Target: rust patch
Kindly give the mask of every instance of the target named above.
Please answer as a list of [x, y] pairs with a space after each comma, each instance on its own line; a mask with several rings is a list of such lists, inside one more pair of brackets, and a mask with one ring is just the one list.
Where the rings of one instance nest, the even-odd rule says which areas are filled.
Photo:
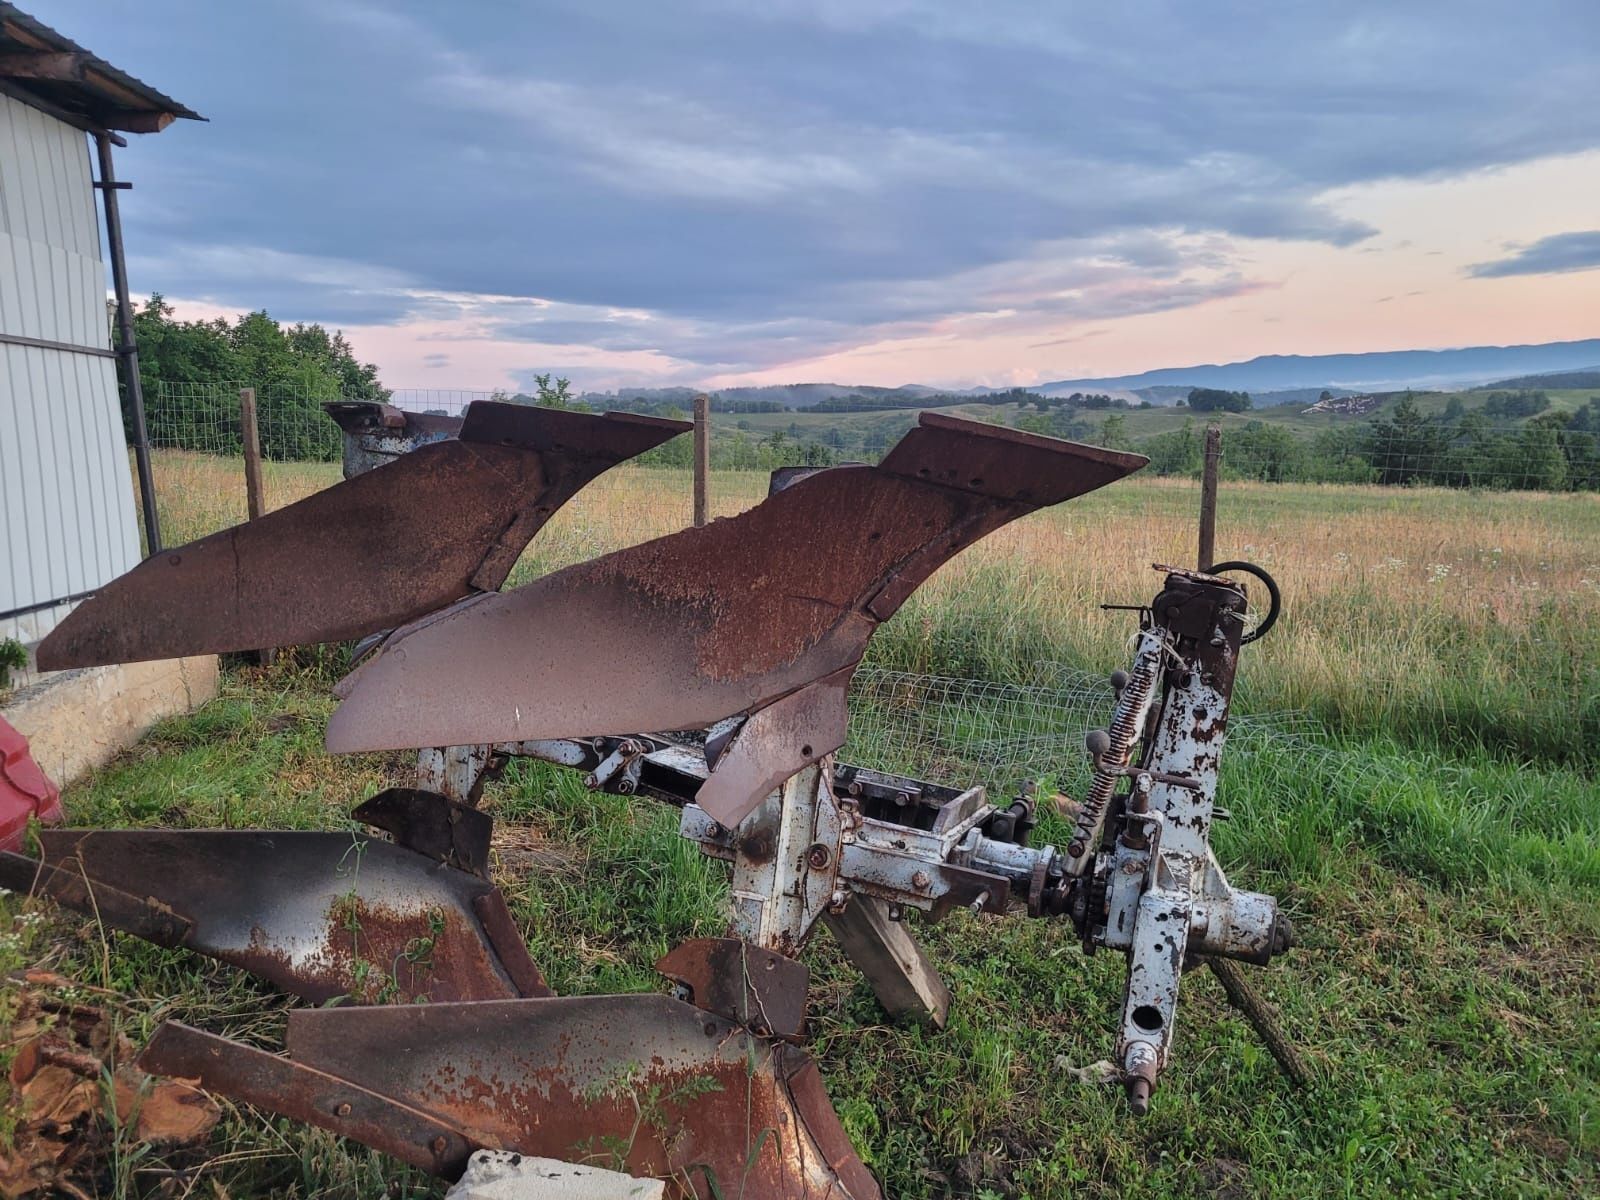
[[370, 1009], [346, 1008], [297, 1010], [289, 1021], [291, 1059], [431, 1117], [481, 1144], [607, 1166], [665, 1179], [679, 1197], [791, 1197], [797, 1200], [848, 1200], [882, 1196], [876, 1184], [856, 1158], [802, 1050], [751, 1036], [718, 1016], [661, 996], [637, 995]]

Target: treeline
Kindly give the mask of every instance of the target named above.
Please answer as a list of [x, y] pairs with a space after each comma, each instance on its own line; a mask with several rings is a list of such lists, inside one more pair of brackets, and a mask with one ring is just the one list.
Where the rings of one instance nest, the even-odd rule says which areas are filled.
[[[620, 395], [613, 399], [606, 399], [602, 405], [607, 410], [631, 412], [654, 416], [667, 416], [688, 411], [688, 404], [678, 399], [665, 399]], [[771, 414], [787, 411], [782, 402], [733, 397], [711, 394], [709, 398], [710, 412], [729, 414]]]
[[337, 459], [340, 446], [338, 433], [321, 409], [322, 402], [339, 398], [386, 401], [391, 393], [378, 382], [376, 365], [360, 362], [342, 334], [313, 323], [284, 326], [261, 310], [232, 320], [178, 321], [161, 295], [155, 294], [133, 315], [147, 423], [159, 446], [227, 453], [241, 452], [238, 388], [255, 387], [262, 453], [273, 459]]
[[[1284, 427], [1256, 420], [1226, 431], [1222, 465], [1225, 476], [1276, 482], [1317, 482], [1559, 491], [1600, 490], [1600, 395], [1570, 414], [1544, 411], [1516, 427], [1495, 426], [1485, 408], [1467, 410], [1455, 404], [1433, 417], [1421, 413], [1409, 396], [1402, 398], [1391, 413], [1359, 426], [1324, 429], [1302, 438]], [[1201, 469], [1203, 434], [1191, 421], [1184, 428], [1141, 440], [1135, 448], [1151, 457], [1150, 470], [1162, 475], [1194, 475]]]
[[824, 399], [804, 410], [815, 413], [837, 413], [879, 411], [912, 410], [949, 407], [981, 401], [990, 402], [1004, 402], [989, 398], [952, 394], [905, 395], [897, 394], [851, 394]]
[[1075, 392], [1067, 396], [1049, 396], [1025, 392], [1016, 400], [1020, 407], [1026, 407], [1031, 404], [1036, 410], [1042, 413], [1054, 410], [1085, 410], [1094, 411], [1137, 408], [1147, 409], [1153, 406], [1147, 401], [1141, 401], [1136, 405], [1131, 405], [1122, 397], [1113, 397], [1108, 394]]
[[1239, 392], [1210, 388], [1193, 388], [1188, 394], [1185, 405], [1193, 411], [1212, 411], [1243, 412], [1252, 409], [1252, 401], [1248, 392]]

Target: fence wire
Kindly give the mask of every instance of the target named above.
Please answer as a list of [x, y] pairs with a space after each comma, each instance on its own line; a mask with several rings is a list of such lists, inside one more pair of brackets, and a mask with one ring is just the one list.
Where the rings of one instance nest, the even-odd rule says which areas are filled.
[[[856, 672], [851, 696], [849, 736], [840, 757], [856, 765], [959, 787], [983, 785], [995, 796], [1011, 796], [1027, 781], [1080, 795], [1091, 779], [1084, 739], [1089, 730], [1106, 727], [1113, 709], [1113, 694], [1106, 676], [1059, 664], [1039, 663], [1036, 684], [1005, 684], [979, 679], [920, 675], [865, 665]], [[1337, 758], [1344, 773], [1347, 755], [1328, 743], [1322, 725], [1308, 713], [1233, 713], [1228, 724], [1228, 758], [1268, 756], [1301, 769]], [[1350, 765], [1365, 771], [1360, 759]]]

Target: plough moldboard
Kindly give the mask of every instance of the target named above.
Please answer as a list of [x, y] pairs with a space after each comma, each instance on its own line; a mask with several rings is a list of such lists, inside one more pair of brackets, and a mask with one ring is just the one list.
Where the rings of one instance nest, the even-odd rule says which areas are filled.
[[[268, 517], [151, 559], [82, 605], [38, 652], [55, 667], [381, 634], [373, 651], [340, 686], [329, 750], [417, 749], [418, 785], [373, 796], [354, 815], [388, 836], [262, 831], [46, 830], [39, 860], [5, 856], [0, 883], [47, 894], [122, 931], [221, 959], [314, 1004], [290, 1013], [286, 1058], [170, 1021], [148, 1043], [141, 1065], [335, 1132], [447, 1177], [479, 1146], [610, 1165], [669, 1180], [681, 1194], [859, 1198], [881, 1195], [835, 1115], [804, 1042], [808, 973], [799, 955], [820, 922], [829, 927], [891, 1014], [943, 1025], [951, 998], [903, 918], [913, 908], [932, 921], [960, 909], [1069, 923], [1085, 947], [1126, 954], [1129, 974], [1114, 1054], [1134, 1111], [1143, 1112], [1169, 1058], [1181, 976], [1199, 962], [1221, 963], [1231, 990], [1247, 987], [1228, 960], [1263, 964], [1289, 946], [1289, 928], [1271, 897], [1232, 889], [1209, 847], [1217, 778], [1239, 648], [1248, 640], [1245, 587], [1225, 576], [1165, 568], [1158, 595], [1139, 614], [1132, 665], [1112, 675], [1112, 720], [1087, 740], [1094, 773], [1066, 847], [1033, 844], [1036, 798], [1003, 799], [841, 763], [849, 682], [872, 634], [942, 562], [1005, 522], [1110, 483], [1143, 465], [1142, 458], [929, 414], [880, 463], [792, 475], [750, 511], [579, 564], [501, 594], [511, 563], [555, 508], [601, 471], [674, 434], [676, 424], [479, 403], [460, 421], [412, 422], [380, 406], [338, 408], [348, 442], [346, 482]], [[677, 806], [681, 833], [731, 869], [729, 936], [686, 941], [657, 963], [672, 994], [553, 997], [487, 871], [490, 818], [475, 807], [485, 777], [509, 756], [528, 756], [580, 772], [589, 788]]]

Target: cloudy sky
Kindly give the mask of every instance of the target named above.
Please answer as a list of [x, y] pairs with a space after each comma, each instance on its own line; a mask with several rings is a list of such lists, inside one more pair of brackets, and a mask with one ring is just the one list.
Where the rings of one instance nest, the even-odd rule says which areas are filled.
[[520, 387], [550, 369], [589, 389], [639, 384], [830, 381], [956, 385], [1025, 383], [1255, 356], [1547, 341], [1600, 335], [1600, 11], [1594, 0], [1086, 3], [901, 0], [420, 3], [37, 0], [25, 8], [211, 118], [134, 140], [120, 159], [133, 288], [166, 293], [186, 316], [250, 309], [341, 326], [392, 387]]

